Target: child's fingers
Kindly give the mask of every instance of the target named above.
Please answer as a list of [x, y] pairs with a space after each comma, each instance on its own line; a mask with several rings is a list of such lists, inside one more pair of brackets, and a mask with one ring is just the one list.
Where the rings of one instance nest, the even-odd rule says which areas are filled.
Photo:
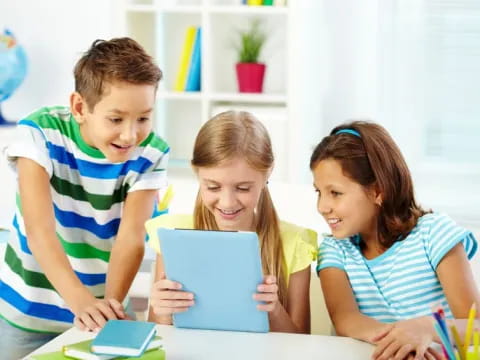
[[117, 317], [117, 318], [122, 319], [126, 317], [126, 313], [125, 312], [122, 304], [117, 300], [113, 298], [111, 298], [106, 300], [115, 313]]
[[117, 316], [109, 301], [103, 302], [104, 301], [97, 303], [96, 306], [98, 310], [101, 314], [104, 319], [107, 320], [112, 320], [117, 319]]
[[257, 291], [264, 293], [277, 293], [278, 291], [278, 285], [276, 284], [268, 285], [262, 284], [257, 286]]
[[83, 312], [79, 317], [79, 321], [81, 321], [89, 331], [97, 331], [101, 328], [94, 318], [94, 316], [89, 312]]
[[79, 318], [80, 317], [75, 317], [74, 320], [74, 326], [80, 330], [85, 331], [83, 330], [87, 330], [87, 329], [85, 325]]
[[372, 355], [372, 359], [376, 359], [380, 356], [383, 356], [383, 358], [388, 359], [389, 357], [383, 355], [387, 352], [387, 348], [389, 353], [392, 349], [390, 347], [393, 343], [395, 340], [393, 336], [385, 336], [377, 345]]
[[413, 345], [409, 344], [405, 344], [399, 348], [395, 355], [394, 360], [402, 360], [408, 357], [409, 354], [414, 350]]
[[154, 288], [157, 290], [162, 290], [166, 289], [171, 290], [178, 290], [182, 288], [182, 284], [166, 279], [162, 279], [154, 283]]
[[253, 295], [253, 299], [257, 301], [268, 302], [274, 302], [278, 300], [278, 295], [275, 293], [257, 293]]
[[415, 360], [420, 360], [424, 359], [425, 354], [428, 348], [428, 345], [420, 344], [415, 351]]
[[445, 359], [441, 353], [430, 347], [427, 350], [426, 354], [425, 352], [425, 357], [432, 360], [445, 360]]
[[195, 299], [193, 293], [189, 292], [179, 291], [173, 291], [169, 290], [167, 291], [163, 290], [158, 292], [151, 298], [154, 298], [158, 300], [191, 300]]
[[276, 277], [273, 275], [266, 275], [264, 278], [264, 284], [268, 284], [268, 285], [272, 284], [276, 284], [277, 280], [276, 282]]
[[170, 315], [174, 313], [180, 313], [188, 311], [190, 307], [185, 307], [171, 308], [167, 311], [165, 311], [165, 308], [157, 308], [153, 307], [153, 312], [157, 315]]
[[386, 327], [371, 339], [372, 344], [373, 343], [377, 343], [383, 339], [384, 337], [388, 335], [393, 328], [393, 325], [391, 325]]
[[389, 343], [390, 344], [383, 349], [383, 351], [377, 356], [381, 356], [381, 359], [391, 359], [398, 351], [401, 346], [401, 344], [397, 343], [394, 339], [393, 341]]
[[275, 304], [273, 303], [268, 303], [264, 304], [258, 304], [257, 306], [257, 310], [261, 311], [270, 312], [274, 310], [275, 306]]
[[189, 307], [193, 305], [195, 301], [191, 300], [161, 300], [156, 303], [160, 307], [170, 308]]

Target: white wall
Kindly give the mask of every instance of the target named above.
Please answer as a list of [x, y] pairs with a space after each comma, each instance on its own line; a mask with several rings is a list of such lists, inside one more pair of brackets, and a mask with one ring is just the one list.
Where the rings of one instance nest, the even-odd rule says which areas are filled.
[[82, 52], [86, 50], [95, 39], [102, 38], [110, 38], [112, 34], [113, 20], [111, 16], [114, 0], [84, 0], [80, 1], [62, 0], [0, 0], [0, 32], [6, 27], [13, 32], [26, 51], [29, 61], [29, 72], [24, 82], [9, 100], [2, 103], [2, 110], [6, 118], [10, 120], [17, 120], [32, 111], [42, 106], [68, 104], [68, 97], [73, 88], [73, 67]]

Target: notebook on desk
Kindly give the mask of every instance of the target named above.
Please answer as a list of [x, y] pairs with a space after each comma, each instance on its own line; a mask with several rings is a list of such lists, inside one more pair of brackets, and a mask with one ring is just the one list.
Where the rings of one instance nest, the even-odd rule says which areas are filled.
[[261, 261], [257, 234], [253, 232], [212, 231], [159, 228], [157, 231], [164, 263], [167, 278], [183, 285], [182, 290], [193, 292], [195, 304], [186, 312], [172, 315], [175, 327], [258, 332], [269, 332], [268, 313], [256, 309], [258, 302], [253, 299], [252, 295], [257, 292], [256, 288], [263, 280]]
[[155, 324], [150, 322], [146, 322], [126, 320], [109, 320], [93, 340], [91, 344], [91, 351], [96, 354], [105, 355], [130, 356], [141, 356], [156, 333]]

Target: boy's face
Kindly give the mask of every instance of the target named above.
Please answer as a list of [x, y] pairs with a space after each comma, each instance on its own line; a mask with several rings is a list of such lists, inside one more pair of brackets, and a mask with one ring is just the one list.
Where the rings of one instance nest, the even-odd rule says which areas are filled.
[[344, 174], [341, 165], [337, 160], [331, 159], [326, 159], [320, 161], [313, 170], [314, 181], [314, 185], [318, 195], [317, 205], [319, 213], [324, 217], [330, 227], [332, 234], [335, 238], [346, 238], [359, 233], [365, 241], [376, 235], [376, 221], [378, 213], [378, 205], [381, 201], [381, 196], [367, 189]]
[[72, 94], [71, 101], [72, 112], [80, 126], [80, 130], [83, 140], [89, 145], [101, 151], [110, 162], [117, 163], [128, 161], [138, 145], [147, 138], [152, 129], [153, 123], [153, 111], [156, 90], [153, 85], [138, 85], [122, 82], [115, 82], [110, 84], [105, 84], [105, 91], [103, 96], [90, 112], [84, 99], [77, 93]]
[[213, 215], [220, 230], [243, 231], [255, 231], [255, 212], [262, 190], [266, 184], [267, 174], [254, 169], [242, 158], [236, 158], [222, 165], [211, 167], [198, 167], [197, 172], [200, 185], [200, 195], [204, 204]]

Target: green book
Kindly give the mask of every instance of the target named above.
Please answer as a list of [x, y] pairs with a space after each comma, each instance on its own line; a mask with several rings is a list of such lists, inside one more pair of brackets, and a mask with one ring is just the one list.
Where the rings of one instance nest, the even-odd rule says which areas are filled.
[[[71, 360], [73, 359], [88, 360], [131, 359], [130, 357], [118, 357], [106, 355], [99, 355], [93, 354], [90, 350], [90, 345], [93, 340], [87, 340], [81, 342], [65, 345], [61, 351], [54, 352], [46, 354], [38, 355], [31, 357], [31, 359], [40, 360]], [[155, 336], [147, 347], [147, 349], [141, 357], [137, 357], [134, 359], [143, 360], [165, 360], [165, 351], [161, 348], [162, 344], [162, 338], [159, 336]]]

